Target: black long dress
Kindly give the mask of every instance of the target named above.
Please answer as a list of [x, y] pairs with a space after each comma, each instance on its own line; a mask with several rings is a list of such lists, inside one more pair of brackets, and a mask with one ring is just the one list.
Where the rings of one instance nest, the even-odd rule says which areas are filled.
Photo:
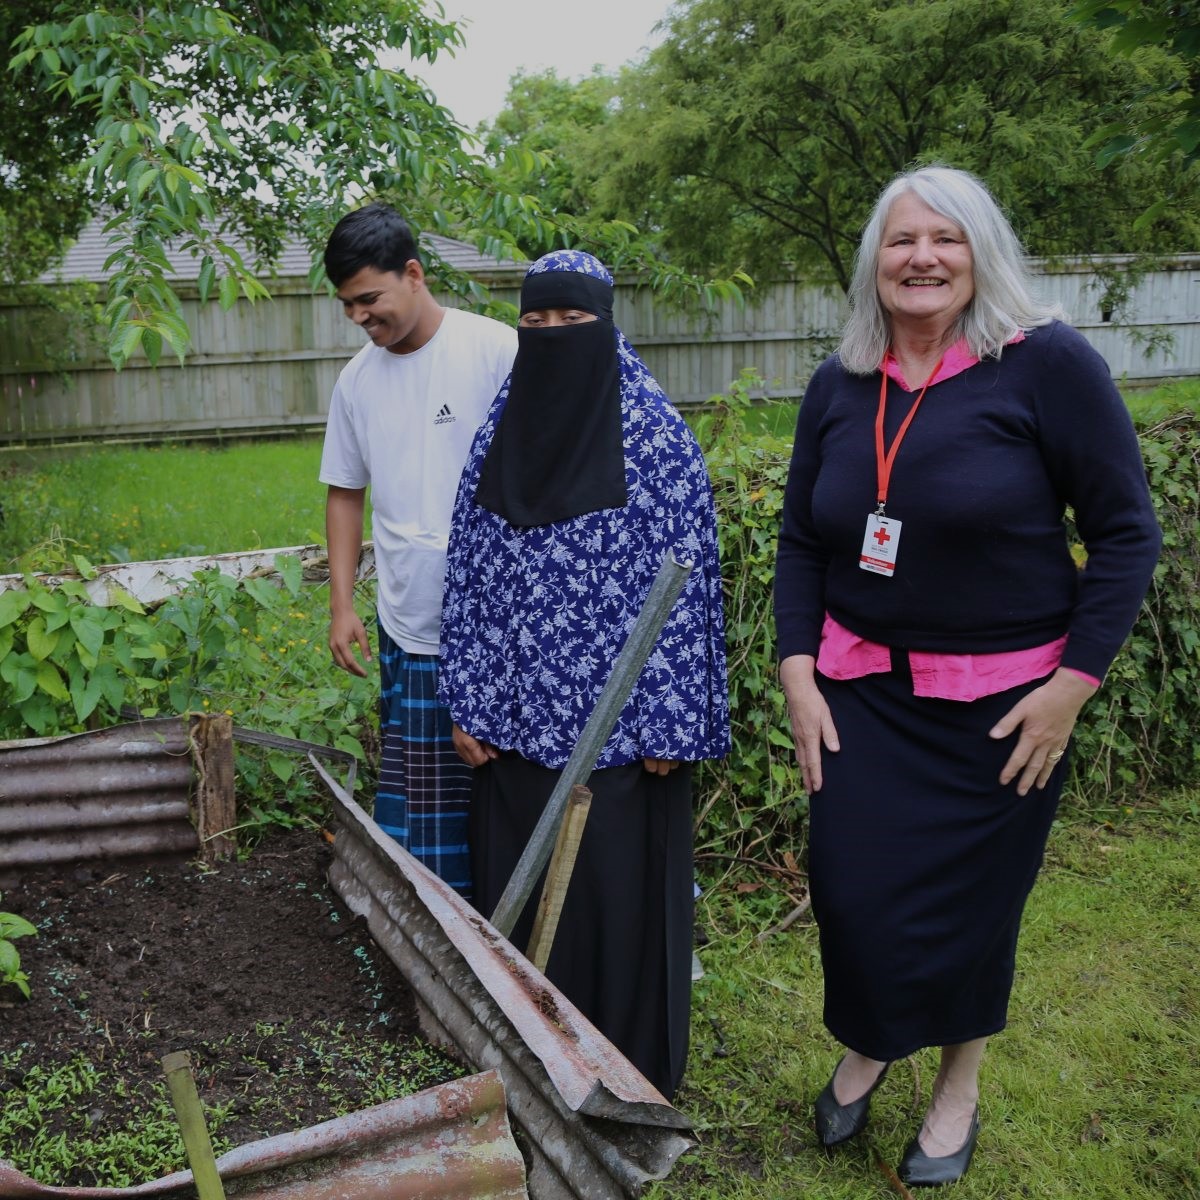
[[839, 1042], [875, 1060], [894, 1061], [926, 1046], [956, 1044], [999, 1032], [1005, 1025], [1022, 909], [1037, 875], [1063, 783], [1067, 758], [1060, 761], [1044, 790], [1033, 788], [1023, 797], [996, 782], [1017, 738], [991, 739], [987, 731], [1042, 679], [968, 703], [914, 696], [909, 672], [903, 668], [848, 681], [820, 680], [843, 749], [822, 755], [823, 787], [810, 798], [809, 868], [813, 911], [819, 927], [825, 984], [824, 1022]]
[[[588, 781], [592, 802], [546, 971], [548, 977], [668, 1100], [682, 1079], [687, 1053], [690, 1004], [693, 905], [691, 767], [685, 763], [665, 776], [651, 774], [639, 763], [595, 770]], [[469, 821], [470, 844], [476, 907], [487, 917], [492, 913], [561, 773], [506, 752], [475, 771]], [[522, 951], [527, 946], [541, 889], [539, 883], [509, 938]]]

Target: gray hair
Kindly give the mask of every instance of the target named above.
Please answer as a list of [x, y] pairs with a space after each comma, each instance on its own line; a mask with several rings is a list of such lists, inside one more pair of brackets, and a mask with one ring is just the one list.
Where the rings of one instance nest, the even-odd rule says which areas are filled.
[[879, 369], [890, 340], [889, 318], [879, 299], [876, 278], [884, 229], [891, 206], [900, 196], [911, 192], [939, 214], [963, 229], [972, 253], [974, 295], [955, 323], [954, 340], [965, 338], [973, 356], [999, 358], [1004, 346], [1021, 330], [1033, 328], [1064, 317], [1061, 306], [1037, 299], [1019, 239], [984, 183], [969, 172], [943, 166], [929, 166], [899, 174], [886, 186], [865, 226], [855, 260], [849, 292], [851, 310], [837, 351], [844, 369], [853, 374], [868, 375]]

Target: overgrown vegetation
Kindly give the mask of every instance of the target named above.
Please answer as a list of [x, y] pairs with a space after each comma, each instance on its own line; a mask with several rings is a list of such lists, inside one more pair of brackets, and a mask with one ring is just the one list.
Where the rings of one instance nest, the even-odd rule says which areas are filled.
[[[734, 751], [724, 762], [703, 765], [698, 852], [727, 861], [750, 856], [788, 874], [794, 866], [785, 856], [799, 847], [806, 801], [794, 763], [784, 701], [776, 683], [770, 608], [775, 549], [791, 441], [770, 433], [747, 435], [748, 396], [756, 381], [744, 378], [699, 426], [717, 497], [725, 578]], [[1200, 761], [1194, 730], [1200, 722], [1200, 416], [1186, 411], [1139, 431], [1165, 544], [1152, 587], [1131, 637], [1113, 665], [1106, 685], [1078, 725], [1067, 802], [1092, 813], [1138, 799], [1147, 788], [1195, 784]], [[1137, 402], [1149, 413], [1156, 413], [1158, 401], [1152, 393]], [[1182, 389], [1173, 385], [1166, 394], [1178, 398]]]
[[[185, 591], [149, 613], [131, 599], [108, 609], [90, 604], [82, 580], [28, 581], [28, 588], [0, 594], [0, 738], [63, 732], [111, 722], [126, 705], [147, 716], [189, 711], [231, 711], [237, 724], [347, 749], [370, 767], [376, 685], [333, 669], [326, 648], [327, 595], [302, 580], [299, 560], [283, 557], [275, 580], [251, 579], [240, 584], [214, 570], [202, 572]], [[770, 586], [791, 441], [770, 432], [748, 433], [754, 379], [744, 378], [695, 421], [708, 460], [718, 504], [725, 575], [734, 753], [702, 768], [698, 853], [729, 861], [748, 857], [786, 874], [792, 871], [806, 803], [794, 762], [782, 695], [776, 685]], [[321, 489], [315, 485], [317, 445], [309, 444], [239, 446], [230, 451], [150, 450], [91, 455], [2, 479], [0, 502], [21, 536], [34, 538], [38, 515], [58, 523], [58, 533], [24, 557], [25, 568], [94, 570], [79, 548], [121, 550], [117, 558], [244, 549], [244, 531], [274, 513], [286, 515], [261, 541], [304, 542], [320, 524]], [[1200, 755], [1192, 730], [1200, 723], [1200, 419], [1186, 412], [1143, 428], [1140, 435], [1166, 543], [1150, 595], [1106, 686], [1079, 726], [1067, 802], [1092, 813], [1133, 801], [1148, 787], [1194, 784]], [[281, 819], [318, 800], [298, 760], [280, 752], [239, 752], [240, 788], [251, 824]], [[1195, 392], [1175, 385], [1137, 400], [1147, 414]], [[360, 598], [369, 622], [372, 597], [368, 586]], [[199, 496], [221, 496], [221, 505], [199, 503]], [[170, 498], [159, 506], [144, 501], [159, 494]]]

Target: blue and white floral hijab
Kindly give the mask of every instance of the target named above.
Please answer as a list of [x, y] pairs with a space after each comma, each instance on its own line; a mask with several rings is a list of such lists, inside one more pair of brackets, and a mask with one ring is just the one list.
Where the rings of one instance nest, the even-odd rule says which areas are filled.
[[[443, 611], [439, 696], [459, 726], [477, 738], [553, 769], [565, 766], [667, 552], [696, 564], [596, 765], [605, 768], [651, 758], [692, 761], [725, 756], [730, 745], [722, 599], [714, 504], [706, 468], [695, 438], [624, 336], [616, 329], [626, 503], [539, 525], [518, 526], [476, 502], [480, 471], [507, 403], [512, 378], [504, 385], [475, 438], [459, 486], [451, 528]], [[528, 273], [571, 272], [612, 281], [595, 257], [579, 251], [557, 251], [536, 261]]]

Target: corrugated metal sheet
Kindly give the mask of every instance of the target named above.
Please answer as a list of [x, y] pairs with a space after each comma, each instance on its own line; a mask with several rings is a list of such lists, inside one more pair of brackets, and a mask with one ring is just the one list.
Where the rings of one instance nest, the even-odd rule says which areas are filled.
[[199, 842], [189, 816], [189, 797], [193, 776], [186, 720], [178, 718], [161, 718], [89, 733], [53, 738], [0, 742], [0, 885], [23, 868], [57, 863], [128, 857], [183, 858], [196, 854]]
[[[217, 1167], [226, 1197], [241, 1200], [520, 1200], [527, 1197], [524, 1164], [507, 1120], [504, 1090], [498, 1075], [489, 1071], [297, 1131], [241, 1146], [218, 1158]], [[51, 1187], [37, 1183], [0, 1160], [0, 1200], [122, 1200], [135, 1197], [188, 1200], [196, 1195], [190, 1170], [128, 1188]]]
[[336, 835], [330, 880], [349, 908], [365, 917], [373, 937], [404, 973], [415, 992], [427, 1036], [456, 1047], [477, 1070], [496, 1069], [503, 1077], [513, 1119], [530, 1140], [533, 1158], [528, 1187], [535, 1200], [613, 1200], [638, 1194], [647, 1180], [664, 1178], [680, 1154], [691, 1145], [688, 1123], [540, 972], [465, 901], [382, 832], [358, 805], [334, 789]]
[[[153, 605], [171, 595], [177, 594], [191, 582], [197, 572], [214, 569], [237, 580], [252, 577], [271, 577], [277, 574], [275, 560], [277, 556], [299, 556], [304, 581], [312, 583], [328, 580], [328, 561], [325, 549], [317, 545], [301, 546], [97, 566], [94, 578], [83, 582], [92, 602], [102, 606], [114, 604], [114, 590], [126, 592], [145, 605]], [[356, 578], [366, 579], [374, 576], [373, 544], [369, 542], [363, 545]], [[25, 577], [19, 574], [0, 575], [0, 591], [25, 589]], [[77, 574], [68, 572], [35, 576], [48, 587], [56, 587], [66, 580], [80, 580]]]

